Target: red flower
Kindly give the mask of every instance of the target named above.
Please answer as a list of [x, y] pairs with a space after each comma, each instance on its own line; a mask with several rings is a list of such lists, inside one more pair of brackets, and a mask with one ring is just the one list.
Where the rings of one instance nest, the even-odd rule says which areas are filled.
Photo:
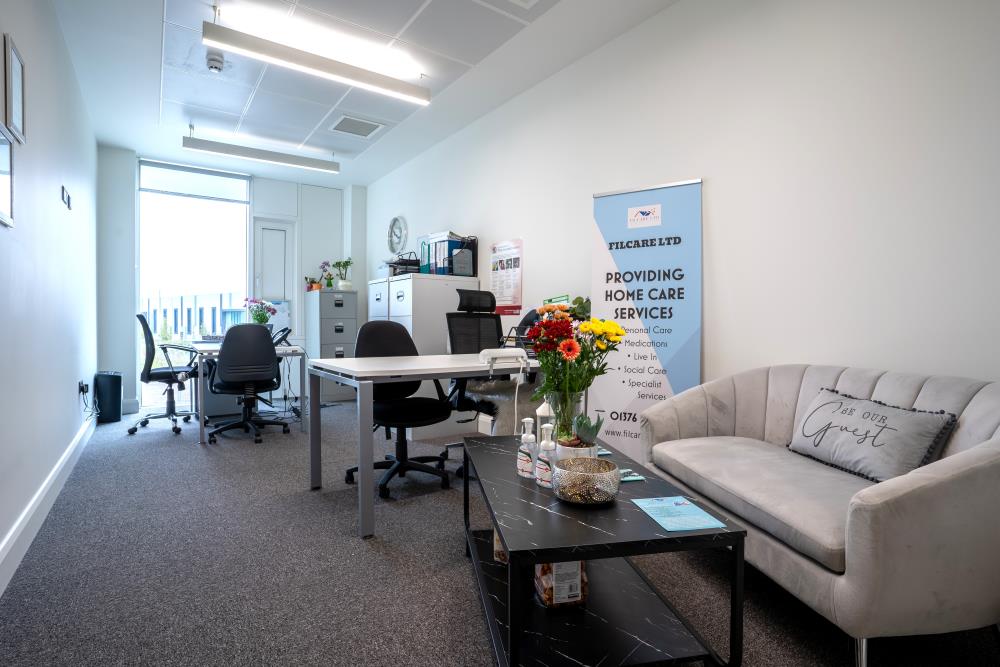
[[564, 359], [568, 361], [573, 361], [579, 356], [581, 349], [579, 343], [573, 338], [563, 340], [558, 346], [558, 349]]

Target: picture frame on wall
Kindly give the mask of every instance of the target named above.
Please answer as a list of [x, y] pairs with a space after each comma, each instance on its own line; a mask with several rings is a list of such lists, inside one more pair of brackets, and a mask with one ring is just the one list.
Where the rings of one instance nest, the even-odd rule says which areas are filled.
[[14, 227], [13, 212], [13, 148], [14, 140], [10, 133], [0, 124], [0, 224], [9, 227]]
[[12, 38], [9, 34], [4, 34], [5, 62], [5, 77], [6, 98], [4, 107], [6, 114], [6, 126], [10, 134], [20, 143], [25, 143], [25, 67], [23, 59]]

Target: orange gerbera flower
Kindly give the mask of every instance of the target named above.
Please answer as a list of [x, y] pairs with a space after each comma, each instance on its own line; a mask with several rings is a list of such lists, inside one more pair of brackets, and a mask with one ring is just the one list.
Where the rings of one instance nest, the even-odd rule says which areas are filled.
[[558, 349], [566, 361], [573, 361], [579, 356], [581, 349], [579, 344], [575, 339], [571, 338], [563, 341], [559, 344]]

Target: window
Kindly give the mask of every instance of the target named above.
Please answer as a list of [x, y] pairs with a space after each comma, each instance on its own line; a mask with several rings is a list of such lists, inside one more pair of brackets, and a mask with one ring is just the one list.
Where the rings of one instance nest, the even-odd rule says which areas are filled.
[[[181, 342], [212, 334], [221, 336], [229, 325], [241, 321], [239, 317], [219, 317], [222, 308], [241, 309], [248, 292], [249, 176], [141, 160], [139, 164], [139, 253], [140, 303], [145, 304], [156, 342]], [[143, 385], [143, 405], [160, 403], [160, 390]], [[206, 328], [205, 308], [211, 308], [210, 328]], [[159, 350], [154, 365], [166, 365]], [[140, 360], [144, 355], [144, 345], [139, 346]], [[191, 320], [196, 312], [197, 324]]]

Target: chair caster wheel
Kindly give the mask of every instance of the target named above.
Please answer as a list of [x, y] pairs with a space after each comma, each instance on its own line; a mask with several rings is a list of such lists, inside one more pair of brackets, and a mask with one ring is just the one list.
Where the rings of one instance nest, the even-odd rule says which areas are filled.
[[290, 429], [288, 426], [284, 426], [282, 429], [283, 434], [287, 434], [290, 433]]
[[145, 427], [148, 425], [149, 421], [148, 419], [144, 419], [140, 421], [140, 426]]
[[204, 421], [204, 425], [207, 426], [211, 423], [210, 422], [209, 418], [205, 417], [203, 421]]
[[183, 418], [183, 422], [187, 423], [190, 422], [191, 418], [190, 416], [184, 416]]
[[175, 426], [172, 427], [172, 431], [176, 434], [180, 434], [182, 431], [180, 427], [175, 425]]
[[209, 444], [216, 444], [217, 441], [215, 436], [209, 436], [208, 440]]
[[128, 432], [129, 435], [134, 435], [137, 431], [138, 429], [135, 427], [130, 427], [127, 432]]
[[262, 443], [263, 442], [262, 438], [258, 436], [254, 438], [254, 442], [258, 444]]
[[382, 487], [380, 486], [378, 491], [380, 499], [390, 499], [390, 494], [388, 488]]

